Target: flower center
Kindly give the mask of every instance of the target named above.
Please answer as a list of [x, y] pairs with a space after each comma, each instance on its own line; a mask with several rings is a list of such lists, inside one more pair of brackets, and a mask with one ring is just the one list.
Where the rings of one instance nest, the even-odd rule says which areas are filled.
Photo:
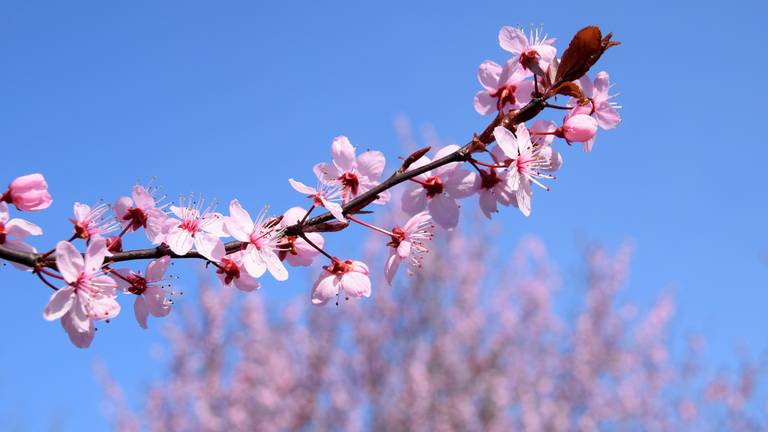
[[534, 48], [530, 48], [520, 54], [520, 58], [519, 60], [522, 65], [525, 69], [529, 69], [534, 66], [538, 64], [538, 60], [539, 54]]
[[4, 244], [6, 240], [7, 236], [7, 235], [4, 222], [0, 222], [0, 244]]
[[196, 219], [186, 219], [181, 223], [180, 227], [185, 230], [187, 230], [194, 238], [194, 236], [197, 232], [199, 228], [199, 221]]
[[392, 247], [397, 248], [404, 239], [405, 241], [406, 233], [402, 228], [398, 227], [394, 227], [391, 232], [392, 232], [391, 241], [387, 245]]
[[131, 229], [135, 231], [142, 227], [145, 228], [147, 227], [148, 217], [146, 213], [140, 208], [133, 207], [128, 209], [125, 216], [122, 219], [126, 221], [130, 221], [130, 225]]
[[444, 189], [443, 183], [439, 176], [431, 176], [425, 180], [422, 184], [423, 188], [426, 190], [428, 198], [432, 198], [437, 195], [443, 193]]
[[219, 274], [224, 274], [225, 284], [229, 284], [235, 279], [240, 278], [240, 272], [239, 267], [236, 262], [232, 260], [227, 258], [223, 258], [220, 263], [219, 268], [215, 271]]
[[345, 172], [338, 178], [342, 184], [344, 189], [347, 189], [351, 191], [352, 195], [357, 195], [359, 186], [359, 180], [356, 174], [352, 172]]
[[139, 275], [131, 273], [127, 278], [131, 285], [128, 289], [129, 292], [134, 294], [139, 295], [145, 292], [148, 286], [147, 282], [145, 278]]
[[485, 189], [491, 189], [497, 185], [500, 181], [495, 171], [493, 170], [488, 171], [482, 170], [480, 171], [481, 183], [481, 187]]
[[494, 92], [490, 93], [492, 97], [496, 97], [498, 99], [497, 104], [497, 109], [501, 110], [507, 103], [514, 105], [516, 102], [515, 94], [516, 86], [506, 85], [499, 88]]
[[350, 272], [352, 269], [352, 261], [350, 260], [342, 261], [336, 258], [334, 258], [331, 266], [323, 266], [329, 272], [336, 275], [341, 275]]

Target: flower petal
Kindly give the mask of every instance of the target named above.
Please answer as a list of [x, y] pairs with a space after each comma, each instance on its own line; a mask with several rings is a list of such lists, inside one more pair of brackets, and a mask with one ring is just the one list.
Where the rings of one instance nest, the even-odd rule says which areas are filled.
[[459, 217], [459, 207], [455, 199], [439, 194], [434, 197], [429, 201], [428, 208], [431, 215], [437, 224], [446, 229], [451, 229], [457, 226]]
[[84, 269], [84, 261], [82, 256], [70, 242], [61, 241], [57, 244], [55, 252], [57, 267], [67, 283], [75, 283], [77, 280], [80, 274]]
[[339, 136], [334, 138], [331, 148], [333, 162], [341, 171], [351, 171], [356, 167], [355, 150], [346, 136]]
[[324, 271], [312, 287], [312, 303], [316, 305], [324, 304], [337, 295], [340, 288], [340, 281], [338, 277], [326, 271]]
[[195, 246], [198, 252], [210, 261], [218, 262], [225, 256], [225, 248], [223, 243], [220, 238], [212, 234], [204, 232], [199, 232], [194, 239]]
[[60, 289], [52, 294], [43, 312], [43, 318], [49, 321], [53, 321], [59, 319], [70, 310], [76, 298], [74, 289], [71, 285], [61, 289]]
[[144, 299], [140, 294], [136, 299], [134, 303], [134, 314], [137, 321], [141, 328], [146, 329], [148, 328], [147, 323], [149, 312]]
[[163, 257], [156, 259], [152, 261], [147, 265], [145, 277], [148, 282], [156, 282], [162, 280], [170, 264], [171, 260], [170, 256], [163, 256]]
[[378, 151], [366, 151], [357, 158], [357, 168], [359, 173], [367, 177], [371, 180], [376, 180], [381, 176], [385, 167], [385, 158], [382, 152]]

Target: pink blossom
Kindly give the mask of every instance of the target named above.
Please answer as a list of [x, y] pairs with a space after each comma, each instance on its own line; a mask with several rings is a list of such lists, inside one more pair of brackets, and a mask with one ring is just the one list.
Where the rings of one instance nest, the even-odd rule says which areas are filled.
[[[284, 236], [283, 241], [282, 250], [277, 254], [281, 259], [286, 261], [293, 266], [309, 266], [320, 252], [310, 245], [307, 241], [300, 237], [296, 236]], [[297, 223], [301, 221], [306, 214], [306, 210], [300, 207], [293, 207], [284, 213], [279, 225], [284, 228]], [[321, 249], [324, 245], [324, 239], [322, 235], [318, 233], [311, 232], [304, 235], [313, 243]]]
[[218, 263], [216, 273], [223, 284], [229, 286], [234, 282], [235, 287], [242, 291], [249, 292], [259, 288], [260, 284], [257, 279], [250, 275], [244, 267], [242, 258], [243, 252], [236, 252], [225, 257]]
[[73, 223], [75, 235], [79, 238], [89, 241], [94, 238], [99, 237], [103, 237], [104, 235], [117, 230], [119, 226], [116, 221], [112, 216], [107, 214], [110, 209], [108, 205], [103, 203], [91, 208], [90, 206], [76, 202], [73, 207], [75, 218], [69, 220]]
[[346, 297], [370, 297], [371, 293], [371, 282], [369, 276], [369, 271], [367, 266], [364, 262], [350, 260], [342, 261], [335, 258], [331, 265], [323, 266], [323, 270], [312, 288], [312, 303], [316, 305], [321, 305], [326, 303], [331, 299], [338, 296], [343, 290]]
[[[0, 201], [0, 245], [19, 251], [26, 252], [36, 252], [35, 248], [24, 241], [27, 236], [37, 236], [42, 235], [43, 231], [39, 226], [20, 218], [10, 218], [8, 207], [6, 203]], [[17, 268], [26, 272], [32, 269], [23, 265], [11, 262]]]
[[531, 211], [531, 183], [535, 183], [546, 190], [550, 189], [539, 182], [537, 178], [552, 178], [554, 177], [541, 171], [553, 170], [552, 160], [560, 160], [560, 155], [549, 146], [534, 146], [531, 140], [529, 132], [524, 124], [518, 124], [515, 135], [505, 128], [500, 126], [494, 129], [494, 136], [500, 148], [508, 159], [506, 162], [509, 166], [510, 173], [509, 178], [510, 186], [515, 192], [515, 203], [525, 216], [529, 216]]
[[563, 125], [555, 133], [556, 136], [566, 139], [567, 142], [582, 142], [584, 150], [587, 152], [591, 151], [597, 130], [598, 125], [596, 120], [588, 114], [591, 108], [584, 106], [577, 106], [567, 113], [563, 121]]
[[262, 210], [254, 222], [249, 214], [241, 205], [237, 199], [230, 202], [230, 215], [225, 220], [225, 229], [231, 236], [247, 245], [243, 252], [242, 261], [245, 269], [252, 277], [259, 278], [268, 270], [277, 281], [285, 281], [289, 274], [277, 254], [282, 251], [283, 237], [283, 232], [279, 225], [271, 218], [267, 218], [266, 210]]
[[7, 191], [0, 197], [0, 201], [14, 204], [18, 210], [27, 211], [38, 211], [48, 208], [52, 202], [52, 198], [48, 191], [48, 186], [42, 174], [35, 173], [19, 177], [12, 181]]
[[487, 60], [479, 66], [478, 78], [484, 89], [475, 95], [474, 104], [476, 111], [482, 115], [494, 114], [498, 111], [506, 112], [511, 109], [516, 109], [530, 101], [533, 88], [533, 82], [525, 79], [528, 74], [526, 70], [521, 67], [520, 63], [510, 60], [502, 67], [493, 61]]
[[103, 238], [96, 238], [89, 244], [84, 258], [70, 242], [62, 241], [57, 244], [55, 252], [57, 267], [67, 285], [53, 293], [43, 313], [43, 317], [49, 321], [61, 319], [61, 323], [73, 344], [81, 348], [88, 347], [93, 339], [95, 331], [93, 320], [106, 320], [114, 318], [120, 311], [120, 306], [115, 299], [116, 282], [110, 277], [104, 274], [101, 269], [105, 257], [107, 253], [106, 242]]
[[152, 260], [147, 266], [144, 275], [125, 269], [115, 270], [118, 275], [116, 279], [117, 287], [127, 294], [135, 294], [134, 311], [135, 317], [141, 328], [147, 329], [147, 319], [150, 314], [155, 317], [166, 317], [170, 312], [172, 301], [167, 298], [164, 290], [167, 286], [164, 276], [172, 260], [168, 255], [158, 259]]
[[[490, 168], [479, 170], [478, 175], [480, 180], [477, 184], [479, 200], [479, 206], [484, 215], [490, 219], [493, 213], [499, 212], [497, 203], [507, 207], [515, 201], [515, 191], [511, 186], [509, 178], [510, 171], [508, 169]], [[492, 148], [491, 153], [496, 162], [504, 161], [506, 157], [500, 148], [497, 146]]]
[[[331, 150], [333, 162], [317, 164], [314, 168], [317, 177], [327, 184], [338, 185], [341, 191], [343, 204], [377, 185], [385, 166], [385, 158], [382, 152], [376, 151], [367, 151], [357, 156], [355, 149], [346, 136], [337, 136], [332, 143]], [[388, 201], [389, 196], [388, 192], [383, 192], [375, 202], [382, 205]]]
[[590, 113], [596, 117], [598, 125], [603, 129], [610, 129], [614, 128], [621, 122], [621, 118], [616, 110], [622, 108], [610, 100], [616, 95], [609, 95], [610, 83], [609, 73], [602, 71], [596, 75], [593, 83], [586, 74], [578, 81], [584, 96], [590, 99], [592, 109]]
[[513, 60], [519, 62], [522, 66], [538, 75], [543, 75], [548, 65], [555, 57], [556, 53], [556, 49], [553, 45], [555, 40], [539, 33], [539, 29], [532, 29], [528, 37], [521, 29], [508, 26], [504, 26], [499, 33], [499, 41], [501, 48], [512, 53], [518, 55]]
[[213, 206], [203, 207], [203, 201], [191, 201], [192, 206], [185, 206], [182, 198], [179, 206], [170, 206], [171, 211], [181, 220], [172, 219], [168, 224], [169, 230], [164, 241], [176, 255], [185, 255], [191, 250], [193, 245], [200, 254], [211, 261], [219, 261], [225, 254], [225, 249], [220, 237], [227, 236], [223, 229], [223, 217], [220, 213], [213, 211]]
[[432, 240], [435, 227], [432, 222], [432, 218], [428, 212], [420, 212], [410, 218], [402, 228], [396, 227], [392, 229], [391, 242], [387, 244], [390, 248], [385, 268], [385, 276], [390, 286], [402, 260], [408, 260], [411, 269], [416, 269], [421, 267], [424, 256], [429, 251], [425, 243]]
[[136, 231], [143, 227], [148, 240], [154, 244], [159, 244], [163, 242], [166, 231], [170, 224], [167, 216], [163, 209], [165, 205], [158, 207], [152, 191], [140, 185], [134, 185], [132, 192], [131, 197], [121, 197], [115, 202], [114, 210], [118, 220], [123, 229], [127, 229], [130, 231]]
[[[472, 194], [476, 190], [479, 179], [475, 173], [464, 169], [457, 163], [450, 163], [437, 168], [433, 171], [428, 171], [412, 178], [410, 182], [414, 185], [404, 191], [401, 202], [403, 211], [409, 214], [413, 215], [427, 209], [437, 224], [446, 229], [452, 229], [458, 224], [459, 210], [457, 199], [464, 198]], [[448, 145], [439, 150], [434, 159], [439, 159], [459, 149], [458, 145]], [[411, 165], [411, 170], [425, 165], [431, 162], [429, 158], [424, 156]]]
[[300, 182], [290, 178], [288, 181], [295, 190], [301, 193], [307, 194], [307, 197], [313, 199], [313, 205], [324, 207], [339, 221], [344, 222], [345, 220], [341, 205], [335, 201], [339, 199], [341, 195], [341, 190], [339, 184], [329, 184], [319, 180], [317, 187], [314, 189]]

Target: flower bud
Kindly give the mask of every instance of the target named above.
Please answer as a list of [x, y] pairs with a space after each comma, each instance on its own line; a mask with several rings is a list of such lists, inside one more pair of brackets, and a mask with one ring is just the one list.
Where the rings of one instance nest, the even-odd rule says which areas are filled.
[[594, 138], [597, 130], [597, 121], [589, 115], [583, 114], [577, 114], [566, 118], [562, 127], [562, 132], [566, 140], [570, 142], [585, 142]]
[[29, 175], [18, 177], [9, 185], [9, 189], [4, 193], [0, 199], [2, 201], [14, 204], [17, 209], [24, 211], [38, 211], [48, 208], [52, 202], [52, 198], [48, 191], [48, 186], [42, 174], [35, 173]]

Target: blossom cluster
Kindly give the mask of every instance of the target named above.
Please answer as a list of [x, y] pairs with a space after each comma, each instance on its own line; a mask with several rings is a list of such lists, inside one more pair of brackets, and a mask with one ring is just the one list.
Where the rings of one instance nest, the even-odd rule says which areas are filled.
[[[320, 272], [311, 290], [311, 303], [320, 305], [335, 300], [372, 296], [369, 265], [359, 260], [329, 254], [322, 233], [337, 231], [354, 224], [381, 234], [389, 253], [382, 269], [390, 285], [404, 262], [410, 274], [419, 269], [437, 231], [456, 229], [460, 220], [460, 202], [476, 196], [483, 213], [489, 218], [502, 207], [517, 207], [524, 216], [531, 215], [534, 186], [549, 191], [547, 184], [564, 162], [555, 140], [583, 143], [585, 151], [591, 151], [598, 127], [609, 130], [621, 121], [611, 97], [608, 73], [600, 72], [592, 80], [586, 73], [604, 50], [615, 44], [593, 26], [580, 31], [559, 60], [553, 39], [540, 36], [538, 30], [527, 35], [520, 29], [505, 26], [498, 35], [501, 48], [512, 54], [502, 66], [488, 59], [481, 64], [477, 75], [483, 88], [475, 97], [475, 108], [479, 114], [496, 116], [485, 132], [464, 146], [452, 144], [436, 149], [432, 158], [427, 147], [407, 157], [396, 172], [383, 179], [386, 159], [381, 151], [370, 150], [359, 153], [347, 137], [338, 135], [331, 143], [331, 160], [313, 166], [314, 186], [290, 177], [288, 185], [308, 199], [306, 207], [294, 207], [275, 217], [265, 207], [253, 217], [237, 198], [230, 201], [227, 214], [217, 211], [217, 204], [192, 195], [168, 203], [152, 186], [135, 185], [129, 196], [92, 206], [76, 202], [73, 207], [72, 236], [43, 254], [24, 241], [29, 236], [40, 236], [43, 229], [21, 218], [10, 219], [8, 203], [23, 211], [41, 211], [53, 202], [43, 175], [35, 173], [15, 179], [0, 199], [0, 257], [30, 272], [54, 290], [42, 315], [48, 321], [58, 320], [77, 347], [89, 347], [95, 333], [95, 322], [113, 320], [121, 311], [118, 295], [134, 296], [134, 316], [141, 327], [146, 328], [149, 315], [160, 318], [169, 314], [174, 293], [166, 273], [173, 258], [191, 256], [205, 260], [224, 284], [247, 292], [257, 289], [267, 272], [276, 282], [289, 279], [287, 266], [307, 266], [320, 261]], [[381, 227], [362, 219], [369, 204], [385, 205], [392, 201], [390, 189], [404, 182], [398, 205], [408, 218], [392, 227]], [[142, 251], [123, 251], [123, 236], [140, 231], [155, 248]], [[535, 118], [547, 108], [566, 111], [560, 122]], [[138, 259], [151, 259], [144, 271], [121, 267], [121, 263]], [[567, 96], [566, 105], [553, 105], [547, 100]], [[310, 218], [315, 209], [324, 209], [326, 213]], [[79, 241], [84, 242], [84, 254], [74, 244]], [[592, 49], [573, 48], [586, 44]]]

